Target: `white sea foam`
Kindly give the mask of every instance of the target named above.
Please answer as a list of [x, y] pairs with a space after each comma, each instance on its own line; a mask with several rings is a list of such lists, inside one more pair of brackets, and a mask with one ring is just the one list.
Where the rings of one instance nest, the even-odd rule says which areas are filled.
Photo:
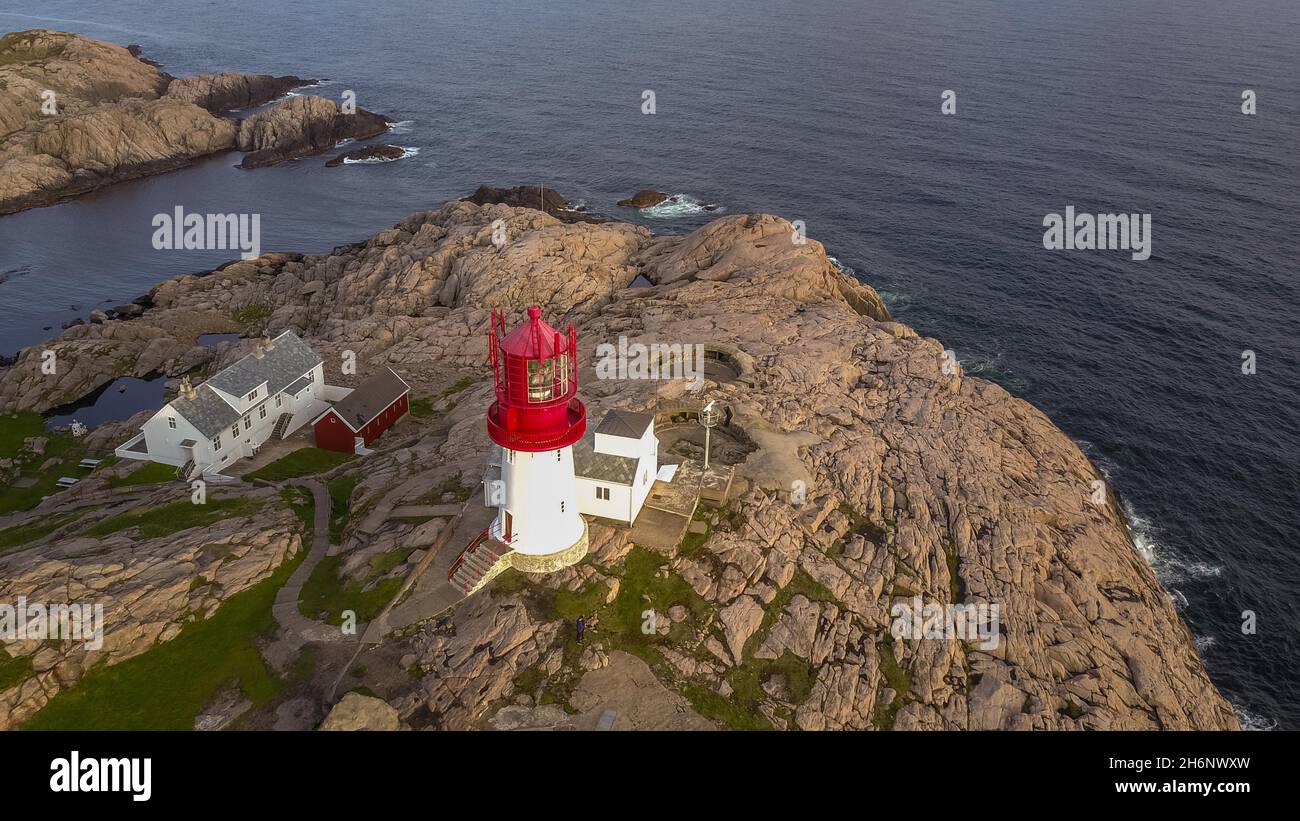
[[[1157, 539], [1156, 529], [1150, 520], [1137, 513], [1129, 501], [1124, 501], [1123, 511], [1130, 528], [1135, 546], [1156, 574], [1160, 582], [1168, 588], [1175, 584], [1220, 576], [1225, 567], [1205, 562], [1184, 559]], [[1103, 466], [1103, 472], [1110, 480], [1110, 472]], [[1184, 605], [1187, 598], [1183, 597]]]
[[687, 194], [672, 194], [662, 202], [656, 205], [640, 209], [640, 213], [646, 217], [658, 219], [671, 219], [694, 215], [707, 212], [720, 212], [725, 209], [716, 204], [706, 204]]
[[390, 133], [397, 134], [409, 134], [413, 129], [415, 121], [411, 120], [405, 120], [396, 122], [390, 123], [388, 129]]
[[1278, 726], [1278, 722], [1275, 720], [1256, 715], [1239, 706], [1234, 704], [1233, 706], [1234, 710], [1243, 730], [1254, 731], [1269, 731], [1273, 730]]
[[357, 159], [348, 158], [343, 160], [343, 164], [375, 164], [393, 162], [419, 154], [420, 149], [417, 147], [402, 147], [402, 156], [393, 158], [387, 158], [381, 157]]

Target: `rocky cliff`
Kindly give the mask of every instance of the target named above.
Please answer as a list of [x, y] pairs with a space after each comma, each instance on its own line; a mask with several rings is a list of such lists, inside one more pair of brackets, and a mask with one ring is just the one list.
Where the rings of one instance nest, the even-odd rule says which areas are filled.
[[[737, 489], [727, 504], [703, 513], [703, 532], [681, 545], [655, 549], [634, 545], [627, 530], [594, 525], [592, 554], [583, 564], [550, 577], [514, 579], [396, 637], [419, 681], [389, 699], [409, 710], [426, 707], [434, 727], [480, 727], [511, 699], [561, 702], [580, 712], [594, 706], [590, 678], [630, 650], [647, 661], [659, 687], [718, 725], [816, 729], [1116, 729], [1237, 727], [1232, 709], [1210, 682], [1186, 627], [1132, 542], [1113, 497], [1095, 504], [1092, 484], [1100, 474], [1074, 443], [1033, 406], [945, 361], [942, 345], [891, 319], [874, 290], [836, 270], [817, 241], [797, 242], [792, 224], [771, 215], [728, 216], [685, 236], [659, 236], [627, 223], [567, 223], [531, 208], [461, 201], [409, 217], [371, 239], [318, 256], [270, 255], [204, 276], [179, 277], [156, 288], [142, 318], [71, 329], [50, 346], [82, 376], [58, 388], [59, 402], [140, 361], [174, 374], [193, 364], [195, 335], [242, 316], [260, 317], [251, 331], [291, 328], [308, 338], [332, 369], [342, 351], [355, 351], [360, 371], [392, 364], [421, 395], [438, 395], [456, 376], [471, 374], [470, 385], [447, 407], [438, 437], [414, 428], [365, 462], [358, 504], [397, 503], [422, 476], [460, 471], [472, 487], [488, 450], [481, 419], [491, 390], [483, 370], [489, 309], [519, 314], [534, 302], [557, 327], [573, 322], [579, 331], [582, 394], [593, 420], [612, 408], [652, 411], [696, 399], [680, 381], [595, 379], [593, 353], [600, 342], [700, 343], [730, 366], [706, 381], [703, 394], [726, 407]], [[997, 604], [1002, 627], [994, 647], [971, 641], [892, 638], [892, 606], [917, 597], [928, 603]], [[0, 375], [0, 408], [41, 408], [55, 403], [30, 350]], [[575, 652], [562, 621], [576, 599], [599, 614], [591, 645]], [[348, 547], [405, 539], [414, 526], [397, 521], [347, 537]], [[652, 639], [640, 639], [627, 620], [645, 603], [664, 612]], [[506, 227], [505, 243], [492, 242], [497, 219]]]
[[337, 116], [337, 104], [320, 98], [298, 97], [260, 113], [241, 131], [239, 122], [220, 115], [227, 111], [261, 105], [312, 81], [290, 76], [251, 75], [231, 72], [175, 79], [139, 56], [137, 50], [62, 32], [34, 30], [9, 34], [0, 39], [0, 215], [49, 204], [117, 182], [178, 169], [201, 157], [239, 147], [251, 152], [244, 166], [255, 167], [329, 149], [344, 137], [362, 139], [381, 133], [388, 127], [383, 118], [360, 110], [353, 116]]

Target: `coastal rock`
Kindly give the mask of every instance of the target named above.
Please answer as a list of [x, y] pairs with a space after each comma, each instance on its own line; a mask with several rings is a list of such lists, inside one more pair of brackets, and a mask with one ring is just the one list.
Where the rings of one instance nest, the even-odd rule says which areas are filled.
[[292, 98], [251, 116], [240, 123], [237, 144], [241, 151], [248, 152], [241, 163], [242, 168], [255, 168], [277, 164], [288, 160], [329, 150], [345, 139], [364, 140], [386, 132], [389, 124], [383, 116], [358, 108], [354, 114], [343, 113], [336, 102], [316, 96], [301, 96]]
[[219, 113], [238, 110], [260, 105], [276, 99], [296, 88], [317, 82], [292, 76], [253, 75], [234, 72], [224, 72], [219, 74], [194, 75], [172, 81], [166, 91], [166, 97], [195, 104], [213, 113]]
[[401, 723], [398, 711], [381, 699], [353, 692], [344, 695], [326, 717], [319, 728], [322, 731], [395, 731], [401, 729]]
[[393, 160], [400, 159], [405, 156], [405, 149], [391, 145], [377, 145], [362, 148], [342, 153], [336, 156], [325, 163], [326, 167], [336, 167], [348, 160], [356, 161], [367, 160]]
[[477, 205], [504, 204], [516, 208], [526, 208], [539, 210], [564, 222], [589, 222], [596, 223], [605, 222], [604, 218], [587, 212], [574, 206], [562, 195], [554, 189], [541, 186], [524, 185], [506, 189], [483, 185], [472, 194], [462, 200]]
[[[0, 553], [0, 601], [15, 603], [20, 597], [49, 606], [71, 603], [103, 607], [102, 646], [92, 648], [87, 641], [72, 640], [49, 644], [36, 640], [6, 641], [4, 649], [11, 657], [33, 656], [33, 670], [52, 669], [39, 688], [28, 687], [29, 679], [0, 692], [0, 730], [18, 726], [62, 690], [75, 686], [86, 669], [117, 664], [176, 636], [187, 622], [213, 616], [222, 602], [268, 577], [280, 564], [297, 554], [303, 545], [299, 522], [272, 491], [250, 491], [250, 512], [156, 537], [143, 537], [135, 527], [125, 527], [100, 535], [91, 528], [121, 513], [139, 513], [164, 504], [190, 501], [187, 493], [161, 488], [135, 503], [105, 509], [113, 494], [102, 479], [88, 479], [79, 484], [55, 515], [76, 518], [39, 541]], [[47, 510], [26, 515], [29, 523], [51, 514]]]
[[666, 193], [648, 189], [637, 191], [632, 197], [617, 202], [617, 205], [622, 207], [645, 208], [654, 206], [669, 198]]
[[[1098, 469], [1043, 413], [994, 384], [944, 367], [943, 345], [893, 321], [875, 291], [835, 266], [815, 239], [799, 243], [792, 223], [772, 215], [728, 215], [684, 236], [658, 236], [632, 225], [571, 223], [530, 207], [458, 201], [404, 219], [375, 237], [318, 255], [276, 255], [159, 285], [142, 317], [70, 329], [53, 345], [111, 344], [114, 364], [166, 347], [136, 325], [177, 341], [187, 321], [259, 307], [267, 327], [296, 330], [327, 360], [348, 349], [371, 367], [397, 366], [416, 396], [443, 397], [451, 381], [466, 376], [432, 428], [408, 427], [409, 445], [367, 457], [358, 498], [410, 492], [403, 504], [430, 493], [450, 475], [480, 476], [488, 446], [481, 420], [493, 387], [483, 368], [490, 306], [516, 316], [535, 303], [553, 325], [578, 329], [581, 394], [593, 421], [612, 408], [670, 413], [692, 397], [672, 381], [596, 379], [595, 346], [625, 337], [632, 342], [699, 343], [736, 365], [705, 380], [705, 396], [720, 399], [726, 412], [713, 441], [736, 471], [727, 507], [707, 517], [705, 540], [686, 556], [667, 549], [655, 577], [693, 597], [690, 618], [671, 622], [659, 684], [675, 693], [716, 692], [746, 723], [811, 729], [1227, 729], [1239, 726], [1232, 708], [1211, 683], [1186, 626], [1131, 540], [1120, 509], [1090, 501]], [[600, 712], [575, 683], [616, 668], [615, 647], [600, 645], [605, 627], [593, 619], [589, 641], [610, 664], [587, 672], [564, 654], [563, 622], [524, 594], [489, 590], [410, 628], [397, 652], [418, 657], [418, 692], [435, 727], [476, 728], [517, 695], [517, 682], [527, 673], [527, 692], [567, 693]], [[999, 627], [990, 638], [892, 638], [893, 607], [920, 597], [925, 603], [998, 605]], [[24, 358], [0, 373], [0, 403], [37, 402], [32, 362]], [[592, 527], [601, 576], [621, 577], [628, 543]], [[525, 583], [536, 586], [584, 584], [593, 567]], [[732, 687], [736, 675], [760, 675], [758, 688]], [[505, 244], [492, 242], [496, 221], [505, 226]], [[640, 275], [651, 287], [628, 289]]]
[[46, 205], [121, 181], [167, 172], [186, 166], [196, 159], [235, 147], [237, 124], [214, 113], [268, 101], [305, 82], [297, 78], [229, 73], [174, 79], [152, 62], [139, 58], [139, 47], [127, 48], [73, 34], [42, 29], [11, 33], [0, 39], [0, 215]]

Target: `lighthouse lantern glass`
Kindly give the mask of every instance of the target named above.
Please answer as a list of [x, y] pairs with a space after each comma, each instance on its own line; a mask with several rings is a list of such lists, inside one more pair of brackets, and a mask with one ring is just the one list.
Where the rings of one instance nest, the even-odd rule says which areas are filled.
[[533, 403], [550, 401], [553, 397], [554, 383], [554, 360], [550, 359], [527, 361], [528, 387], [528, 401]]

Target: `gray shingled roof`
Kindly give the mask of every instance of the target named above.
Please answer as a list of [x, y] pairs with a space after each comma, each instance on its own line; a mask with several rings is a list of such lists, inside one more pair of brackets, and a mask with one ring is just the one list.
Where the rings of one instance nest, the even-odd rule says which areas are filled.
[[214, 391], [214, 387], [237, 397], [243, 397], [264, 382], [268, 384], [266, 397], [274, 396], [294, 381], [306, 381], [304, 375], [323, 361], [303, 341], [290, 331], [285, 331], [272, 341], [272, 348], [259, 359], [250, 353], [197, 387], [195, 399], [175, 398], [170, 404], [173, 409], [203, 434], [210, 438], [236, 422], [242, 415]]
[[384, 371], [368, 378], [333, 407], [333, 411], [354, 431], [358, 431], [410, 389], [390, 367]]
[[636, 439], [640, 439], [647, 429], [654, 421], [653, 415], [649, 414], [618, 410], [610, 410], [605, 416], [595, 431], [600, 434]]
[[170, 404], [175, 411], [203, 434], [210, 438], [231, 425], [240, 418], [241, 414], [204, 383], [197, 388], [195, 398], [191, 400], [180, 396], [172, 400]]
[[289, 331], [285, 331], [273, 340], [271, 350], [265, 352], [260, 359], [250, 354], [212, 377], [205, 384], [241, 398], [266, 381], [268, 395], [274, 395], [322, 362], [321, 358], [297, 336]]
[[573, 456], [576, 476], [621, 485], [632, 486], [638, 460], [629, 457], [597, 452], [594, 447], [594, 432], [589, 431], [584, 437], [573, 445]]
[[296, 380], [292, 383], [284, 388], [284, 392], [289, 394], [295, 396], [311, 383], [310, 379], [304, 375]]

